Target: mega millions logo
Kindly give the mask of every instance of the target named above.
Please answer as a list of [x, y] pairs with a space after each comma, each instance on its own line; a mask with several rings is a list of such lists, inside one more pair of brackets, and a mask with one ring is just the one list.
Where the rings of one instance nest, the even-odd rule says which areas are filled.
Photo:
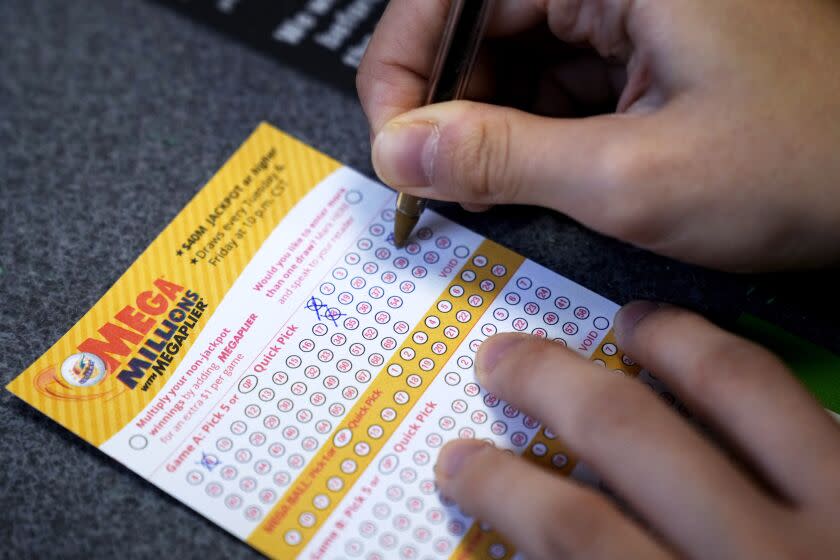
[[146, 391], [154, 383], [168, 374], [204, 312], [206, 304], [198, 293], [159, 277], [152, 284], [151, 289], [140, 292], [132, 303], [119, 309], [112, 318], [98, 328], [95, 336], [90, 336], [79, 343], [74, 354], [63, 359], [60, 368], [50, 364], [34, 376], [34, 385], [42, 395], [55, 399], [80, 401], [114, 397], [127, 390], [139, 389]]

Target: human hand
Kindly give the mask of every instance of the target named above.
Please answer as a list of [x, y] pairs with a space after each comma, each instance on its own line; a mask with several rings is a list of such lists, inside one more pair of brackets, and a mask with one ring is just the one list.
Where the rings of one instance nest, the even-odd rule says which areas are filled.
[[[492, 37], [509, 37], [512, 45], [521, 45], [523, 33], [548, 24], [558, 46], [564, 43], [591, 47], [555, 56], [542, 44], [530, 57], [545, 60], [536, 102], [543, 114], [568, 115], [570, 106], [590, 109], [612, 102], [617, 112], [585, 118], [550, 118], [509, 108], [468, 102], [453, 102], [419, 109], [448, 9], [445, 1], [392, 0], [372, 39], [357, 78], [358, 92], [372, 128], [374, 168], [385, 183], [416, 196], [461, 202], [468, 207], [506, 203], [534, 204], [556, 209], [601, 232], [680, 260], [738, 271], [835, 263], [840, 253], [840, 161], [840, 5], [832, 0], [647, 1], [617, 0], [498, 0], [490, 31]], [[477, 70], [475, 94], [490, 99], [500, 80], [484, 65]]]
[[723, 448], [711, 442], [639, 382], [597, 366], [556, 343], [520, 334], [497, 335], [481, 345], [476, 360], [476, 375], [485, 388], [542, 421], [623, 498], [644, 523], [631, 520], [601, 494], [479, 441], [456, 441], [443, 448], [435, 468], [440, 493], [456, 501], [464, 511], [501, 531], [528, 558], [782, 558], [835, 558], [840, 556], [840, 428], [776, 358], [765, 350], [725, 332], [687, 311], [640, 302], [625, 307], [616, 320], [617, 339], [624, 350], [668, 385], [723, 443]]

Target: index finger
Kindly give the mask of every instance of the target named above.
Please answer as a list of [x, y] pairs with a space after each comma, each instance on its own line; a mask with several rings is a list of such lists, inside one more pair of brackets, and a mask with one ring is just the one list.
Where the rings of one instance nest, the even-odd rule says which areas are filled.
[[[372, 37], [357, 74], [356, 85], [363, 109], [367, 116], [374, 135], [392, 118], [422, 105], [425, 97], [428, 81], [447, 19], [452, 0], [419, 1], [415, 0], [391, 0], [388, 5]], [[512, 34], [530, 27], [541, 17], [539, 11], [532, 2], [501, 0], [495, 2], [489, 30], [496, 35]]]

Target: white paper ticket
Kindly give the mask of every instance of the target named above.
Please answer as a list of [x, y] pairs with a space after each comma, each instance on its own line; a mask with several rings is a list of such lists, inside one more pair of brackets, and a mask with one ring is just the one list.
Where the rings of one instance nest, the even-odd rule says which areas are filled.
[[638, 376], [638, 369], [615, 345], [611, 327], [618, 305], [430, 211], [425, 212], [412, 241], [399, 251], [392, 242], [395, 194], [264, 123], [78, 324], [8, 386], [11, 391], [142, 476], [268, 556], [278, 558], [511, 558], [517, 553], [499, 534], [474, 522], [436, 492], [433, 470], [439, 448], [454, 438], [481, 438], [566, 476], [593, 477], [549, 430], [480, 386], [473, 374], [474, 354], [483, 340], [497, 332], [516, 331], [550, 338], [612, 370]]

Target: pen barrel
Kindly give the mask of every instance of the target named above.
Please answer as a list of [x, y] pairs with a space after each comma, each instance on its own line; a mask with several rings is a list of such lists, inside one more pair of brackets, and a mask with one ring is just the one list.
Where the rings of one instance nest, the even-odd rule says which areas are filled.
[[492, 8], [493, 0], [453, 0], [431, 75], [426, 98], [426, 105], [464, 98]]

